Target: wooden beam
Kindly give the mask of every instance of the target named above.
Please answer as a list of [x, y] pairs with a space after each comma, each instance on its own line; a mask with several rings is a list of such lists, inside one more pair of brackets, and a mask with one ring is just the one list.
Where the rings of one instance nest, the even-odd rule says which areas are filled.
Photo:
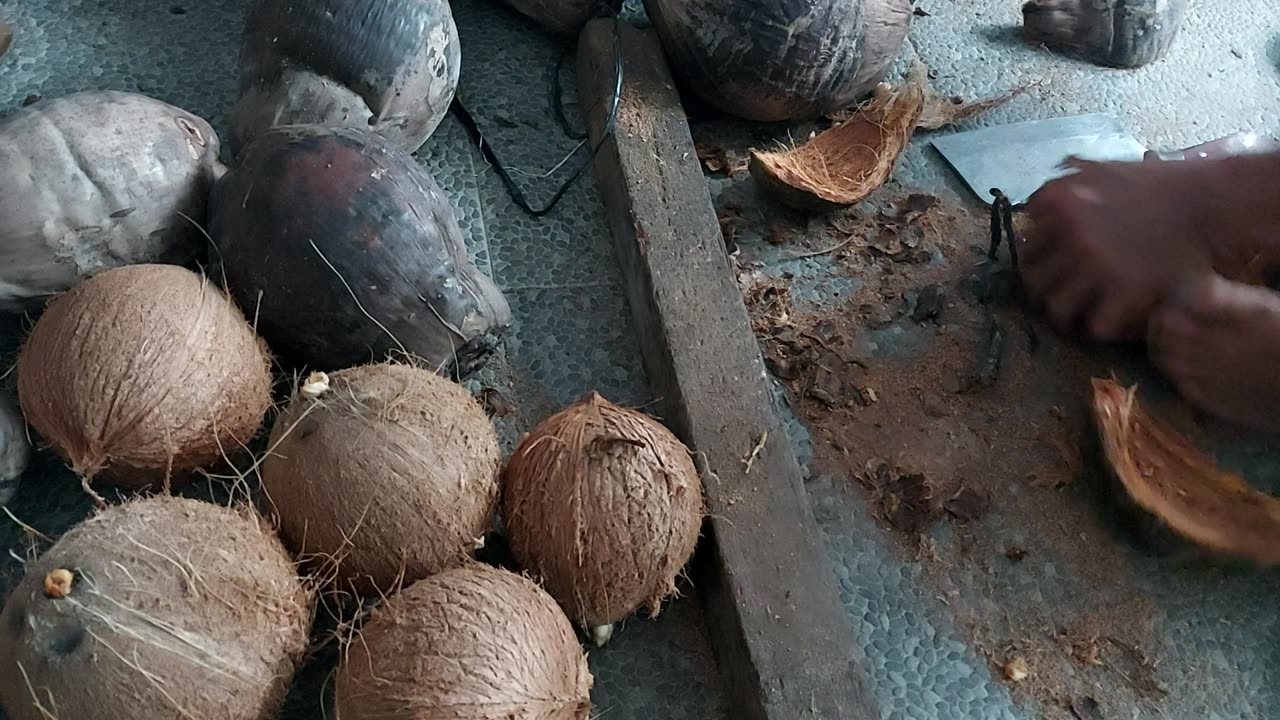
[[[707, 599], [707, 619], [720, 665], [729, 685], [731, 717], [747, 720], [870, 720], [881, 716], [867, 692], [863, 668], [857, 663], [852, 626], [838, 598], [837, 584], [803, 485], [802, 472], [769, 396], [763, 362], [739, 289], [728, 262], [721, 232], [681, 103], [655, 34], [599, 19], [586, 26], [578, 46], [578, 89], [593, 145], [601, 141], [616, 82], [615, 44], [623, 57], [623, 89], [614, 132], [605, 138], [594, 168], [623, 272], [652, 388], [670, 427], [689, 445], [703, 465], [713, 547], [711, 571], [694, 577]], [[761, 442], [748, 471], [746, 461]]]

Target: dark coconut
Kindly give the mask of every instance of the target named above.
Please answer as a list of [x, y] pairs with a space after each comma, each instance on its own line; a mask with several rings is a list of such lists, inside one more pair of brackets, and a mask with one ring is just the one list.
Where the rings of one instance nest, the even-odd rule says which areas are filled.
[[323, 576], [336, 580], [338, 587], [364, 594], [393, 591], [397, 587], [467, 561], [492, 523], [497, 501], [501, 454], [494, 428], [478, 402], [462, 387], [427, 371], [403, 365], [385, 364], [351, 368], [306, 384], [275, 423], [261, 474], [263, 487], [286, 543]]
[[609, 627], [644, 606], [656, 617], [663, 600], [676, 592], [676, 579], [694, 550], [703, 516], [702, 485], [687, 448], [659, 422], [639, 412], [615, 405], [593, 392], [587, 397], [544, 421], [522, 439], [504, 472], [502, 513], [513, 554], [521, 567], [538, 579], [578, 625], [591, 630], [600, 644], [609, 637]]
[[409, 155], [368, 130], [292, 125], [267, 131], [243, 153], [240, 164], [222, 178], [213, 191], [210, 229], [216, 245], [214, 276], [224, 278], [232, 295], [245, 307], [254, 309], [258, 329], [276, 351], [289, 361], [325, 371], [406, 355], [434, 369], [451, 369], [464, 376], [483, 364], [512, 320], [509, 305], [494, 283], [472, 263], [450, 200], [430, 175]]
[[525, 577], [480, 565], [447, 571], [412, 585], [374, 610], [346, 651], [336, 679], [336, 707], [339, 720], [384, 720], [390, 718], [445, 720], [588, 720], [591, 708], [589, 694], [593, 680], [571, 626], [552, 598]]
[[1035, 44], [1070, 51], [1098, 65], [1122, 68], [1137, 68], [1158, 60], [1165, 56], [1177, 37], [1191, 0], [1127, 0], [1123, 2], [1098, 2], [1094, 0], [1031, 0], [1023, 5], [1024, 30], [1028, 40]]
[[913, 14], [912, 0], [756, 0], [752, 2], [726, 2], [722, 0], [644, 0], [648, 13], [660, 37], [674, 73], [697, 95], [723, 112], [759, 122], [814, 118], [846, 108], [870, 92], [900, 54]]
[[18, 358], [17, 370], [20, 404], [29, 424], [85, 478], [101, 476], [123, 486], [136, 488], [166, 482], [177, 485], [192, 479], [187, 471], [216, 464], [234, 454], [257, 434], [271, 402], [271, 375], [267, 350], [233, 302], [211, 281], [186, 269], [169, 265], [132, 265], [100, 273], [53, 300], [33, 328]]
[[307, 644], [313, 604], [284, 548], [254, 513], [186, 499], [157, 497], [112, 508], [72, 529], [40, 558], [26, 565], [25, 574], [0, 614], [0, 702], [11, 720], [172, 720], [176, 718], [267, 720], [274, 717]]
[[611, 17], [619, 12], [623, 4], [622, 0], [506, 0], [507, 4], [546, 28], [555, 32], [566, 34], [576, 34], [592, 17]]
[[197, 223], [204, 224], [210, 188], [225, 169], [218, 160], [220, 140], [205, 120], [172, 105], [139, 94], [111, 91], [92, 91], [43, 100], [16, 110], [0, 121], [0, 284], [0, 310], [39, 311], [52, 295], [65, 291], [84, 278], [110, 268], [139, 263], [193, 264], [203, 259], [207, 245]]
[[317, 2], [289, 2], [258, 0], [248, 14], [240, 55], [240, 99], [231, 113], [232, 143], [237, 153], [263, 130], [278, 125], [309, 124], [371, 128], [405, 151], [415, 152], [442, 122], [457, 89], [461, 64], [458, 34], [448, 0], [324, 0]]

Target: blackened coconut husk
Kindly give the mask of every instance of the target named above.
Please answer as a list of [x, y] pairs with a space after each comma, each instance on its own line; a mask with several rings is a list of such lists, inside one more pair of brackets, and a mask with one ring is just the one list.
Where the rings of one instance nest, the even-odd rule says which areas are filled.
[[502, 513], [513, 553], [522, 568], [538, 579], [578, 625], [588, 630], [618, 622], [644, 606], [656, 617], [664, 600], [676, 592], [676, 579], [694, 551], [704, 512], [701, 480], [686, 447], [658, 421], [642, 413], [610, 403], [595, 392], [544, 421], [522, 439], [504, 473]]
[[1093, 379], [1094, 417], [1108, 464], [1132, 500], [1179, 535], [1216, 552], [1270, 566], [1280, 562], [1280, 500], [1251, 488], [1242, 477], [1222, 469], [1207, 455], [1192, 444], [1190, 440], [1163, 421], [1148, 414], [1137, 402], [1136, 388], [1126, 388], [1108, 379]]
[[224, 718], [228, 720], [267, 720], [274, 717], [307, 644], [314, 603], [283, 547], [252, 510], [229, 508], [188, 499], [157, 497], [114, 507], [72, 529], [38, 559], [27, 564], [25, 574], [0, 614], [0, 703], [11, 720], [172, 720], [176, 718]]
[[1024, 32], [1030, 42], [1068, 51], [1099, 65], [1121, 68], [1137, 68], [1156, 61], [1165, 56], [1177, 37], [1190, 0], [1127, 0], [1104, 2], [1093, 0], [1031, 0], [1023, 5]]
[[289, 364], [330, 371], [393, 357], [414, 361], [434, 370], [453, 370], [463, 376], [482, 366], [511, 322], [510, 306], [496, 285], [472, 263], [450, 200], [432, 177], [413, 157], [369, 130], [314, 126], [286, 126], [265, 131], [241, 153], [239, 165], [224, 176], [213, 191], [210, 231], [215, 243], [213, 277], [224, 280], [231, 294], [254, 318], [267, 343]]
[[336, 707], [338, 720], [384, 720], [388, 718], [419, 718], [437, 720], [587, 720], [591, 707], [589, 695], [593, 680], [573, 629], [552, 598], [531, 581], [518, 575], [479, 564], [442, 573], [417, 583], [390, 598], [372, 613], [349, 644], [336, 677]]

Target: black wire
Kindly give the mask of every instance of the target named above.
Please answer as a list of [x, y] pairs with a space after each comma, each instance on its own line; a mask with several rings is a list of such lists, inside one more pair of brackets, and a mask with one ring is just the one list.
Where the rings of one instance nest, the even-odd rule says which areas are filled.
[[[495, 154], [491, 145], [487, 142], [474, 118], [456, 95], [450, 108], [462, 123], [471, 139], [494, 170], [510, 194], [514, 203], [531, 216], [542, 217], [551, 212], [595, 159], [605, 142], [615, 129], [623, 84], [623, 62], [621, 44], [621, 19], [615, 15], [613, 19], [613, 50], [615, 65], [614, 87], [609, 110], [600, 140], [592, 146], [589, 157], [560, 187], [545, 207], [538, 209], [533, 208], [523, 190], [518, 185]], [[581, 140], [586, 138], [585, 133], [579, 133], [571, 128], [564, 110], [560, 92], [559, 79], [564, 62], [569, 53], [565, 53], [556, 62], [552, 77], [552, 106], [558, 121], [569, 137]], [[576, 153], [580, 146], [569, 157]]]

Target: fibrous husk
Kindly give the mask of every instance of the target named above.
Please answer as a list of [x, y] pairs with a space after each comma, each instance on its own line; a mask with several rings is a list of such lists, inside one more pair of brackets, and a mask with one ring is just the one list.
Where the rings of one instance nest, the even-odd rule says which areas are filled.
[[392, 592], [399, 586], [462, 563], [472, 556], [477, 542], [491, 526], [497, 501], [501, 454], [495, 430], [480, 404], [462, 387], [423, 369], [397, 364], [378, 364], [342, 370], [328, 375], [328, 384], [308, 382], [274, 424], [261, 482], [286, 543], [313, 567], [343, 590]]
[[108, 270], [82, 282], [52, 302], [35, 325], [18, 358], [17, 370], [20, 404], [28, 422], [84, 478], [104, 477], [122, 486], [136, 488], [167, 482], [175, 486], [189, 480], [192, 469], [214, 465], [234, 453], [257, 434], [271, 402], [271, 376], [267, 351], [236, 305], [209, 280], [182, 267], [167, 265], [134, 265]]
[[1280, 500], [1251, 488], [1241, 477], [1218, 467], [1212, 458], [1194, 446], [1191, 441], [1163, 421], [1148, 414], [1137, 401], [1136, 387], [1126, 388], [1109, 379], [1092, 380], [1094, 416], [1109, 466], [1130, 497], [1143, 509], [1160, 519], [1172, 530], [1198, 544], [1228, 555], [1240, 557], [1268, 566], [1280, 563]]
[[787, 205], [808, 210], [828, 210], [853, 205], [867, 198], [888, 180], [911, 138], [923, 112], [926, 86], [926, 69], [918, 63], [906, 82], [899, 87], [880, 91], [848, 121], [823, 132], [801, 146], [777, 151], [754, 151], [749, 167], [755, 180]]
[[11, 46], [13, 35], [11, 28], [5, 22], [0, 22], [0, 57], [2, 57], [8, 50]]
[[434, 720], [587, 720], [591, 709], [589, 694], [593, 680], [571, 626], [552, 598], [527, 578], [479, 564], [450, 570], [412, 585], [377, 608], [353, 640], [338, 671], [336, 683], [337, 716], [343, 720], [382, 720], [386, 718], [418, 718]]
[[[917, 130], [935, 130], [973, 118], [1000, 107], [1030, 90], [1030, 86], [1020, 86], [1006, 93], [980, 100], [966, 101], [959, 97], [945, 96], [932, 87], [926, 87], [923, 100], [923, 108], [916, 125]], [[854, 108], [827, 115], [828, 119], [839, 123], [843, 123], [859, 116], [861, 108]], [[876, 88], [873, 97], [882, 98], [894, 91], [892, 87], [883, 83]]]
[[603, 627], [622, 620], [644, 605], [656, 617], [663, 600], [676, 592], [676, 578], [694, 551], [703, 515], [702, 483], [686, 447], [659, 422], [637, 411], [619, 407], [594, 393], [547, 419], [522, 439], [505, 470], [502, 512], [512, 549], [521, 567], [540, 580], [573, 621], [585, 628]]
[[0, 614], [0, 703], [11, 720], [172, 720], [176, 718], [217, 718], [231, 720], [267, 720], [275, 716], [308, 641], [314, 603], [283, 547], [253, 512], [180, 498], [157, 497], [112, 508], [72, 529], [40, 558], [27, 564], [24, 576]]

